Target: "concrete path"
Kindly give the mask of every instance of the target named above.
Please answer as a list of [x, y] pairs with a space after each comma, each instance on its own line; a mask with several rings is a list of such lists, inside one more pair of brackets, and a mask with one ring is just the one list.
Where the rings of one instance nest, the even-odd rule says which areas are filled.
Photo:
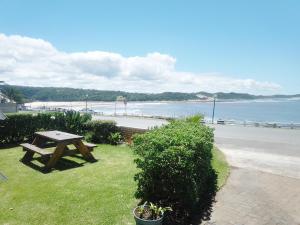
[[162, 119], [151, 118], [141, 117], [121, 116], [103, 116], [97, 115], [92, 117], [94, 118], [92, 119], [99, 120], [112, 120], [116, 122], [118, 126], [132, 127], [133, 128], [146, 129], [151, 128], [156, 126], [160, 126], [168, 123], [166, 120]]
[[300, 184], [300, 180], [272, 174], [249, 169], [242, 169], [233, 167], [228, 182], [217, 195], [217, 202], [216, 202], [210, 223], [205, 223], [205, 224], [228, 225], [300, 225], [300, 196], [299, 192]]
[[214, 207], [211, 220], [203, 224], [229, 225], [300, 225], [300, 130], [292, 130], [264, 128], [227, 126], [215, 126], [215, 137], [217, 146], [225, 153], [232, 167], [231, 173], [228, 179], [227, 183], [217, 195], [217, 201]]

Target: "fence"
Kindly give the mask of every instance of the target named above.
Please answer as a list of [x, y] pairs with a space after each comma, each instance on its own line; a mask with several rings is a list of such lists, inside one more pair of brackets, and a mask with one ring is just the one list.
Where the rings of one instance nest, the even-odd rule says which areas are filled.
[[[300, 123], [289, 123], [271, 122], [264, 122], [246, 121], [228, 120], [218, 120], [214, 122], [214, 124], [225, 125], [238, 125], [248, 127], [257, 127], [274, 128], [278, 128], [295, 129], [300, 129]], [[213, 122], [210, 120], [204, 120], [206, 121], [202, 121], [206, 124], [210, 124]]]

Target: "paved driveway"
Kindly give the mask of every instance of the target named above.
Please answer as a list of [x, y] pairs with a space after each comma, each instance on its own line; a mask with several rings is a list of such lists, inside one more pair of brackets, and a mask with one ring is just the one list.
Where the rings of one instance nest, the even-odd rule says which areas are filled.
[[300, 225], [300, 130], [292, 130], [264, 128], [226, 126], [215, 126], [215, 137], [217, 146], [225, 153], [232, 167], [231, 173], [228, 179], [227, 183], [217, 195], [217, 201], [214, 208], [210, 222], [203, 224], [230, 225], [258, 225], [262, 224], [277, 225]]

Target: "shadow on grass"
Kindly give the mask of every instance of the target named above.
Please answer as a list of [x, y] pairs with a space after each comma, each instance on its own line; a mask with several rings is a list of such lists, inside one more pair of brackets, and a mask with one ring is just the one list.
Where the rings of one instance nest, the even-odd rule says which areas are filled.
[[15, 143], [11, 144], [0, 144], [0, 152], [2, 150], [6, 150], [10, 148], [20, 147], [19, 146], [19, 144]]
[[[88, 163], [94, 163], [98, 161], [99, 160], [95, 159], [87, 161], [81, 156], [79, 155], [74, 155], [72, 156], [68, 156], [68, 158], [63, 158], [59, 159], [55, 166], [51, 169], [46, 169], [45, 166], [49, 158], [43, 157], [37, 157], [30, 161], [26, 161], [20, 160], [23, 164], [33, 169], [45, 174], [50, 172], [54, 170], [62, 171], [76, 168], [81, 167]], [[80, 160], [81, 162], [74, 161], [74, 159]]]

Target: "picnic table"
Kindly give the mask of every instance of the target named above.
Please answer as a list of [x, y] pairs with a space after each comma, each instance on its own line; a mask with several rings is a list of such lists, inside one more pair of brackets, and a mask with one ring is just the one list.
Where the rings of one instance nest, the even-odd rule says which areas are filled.
[[[87, 161], [95, 161], [95, 159], [91, 152], [96, 145], [88, 143], [82, 143], [83, 136], [68, 133], [54, 130], [55, 131], [49, 131], [35, 132], [35, 137], [32, 144], [26, 143], [20, 144], [26, 152], [22, 160], [24, 162], [28, 162], [32, 160], [35, 153], [36, 153], [47, 159], [46, 166], [45, 164], [45, 169], [50, 169], [54, 167], [60, 158], [66, 155], [70, 155], [70, 152], [76, 151], [82, 155]], [[49, 147], [49, 141], [55, 148], [49, 151], [49, 148], [46, 149], [46, 147]], [[74, 145], [76, 149], [71, 151], [67, 145]]]

